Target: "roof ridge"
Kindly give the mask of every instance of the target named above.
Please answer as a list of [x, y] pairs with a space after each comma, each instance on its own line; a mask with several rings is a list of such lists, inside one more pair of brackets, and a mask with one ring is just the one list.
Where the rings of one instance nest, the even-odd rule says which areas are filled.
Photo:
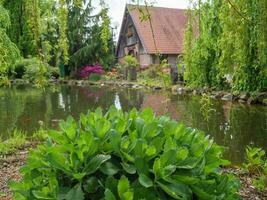
[[[151, 8], [155, 8], [168, 9], [181, 10], [185, 11], [188, 9], [180, 8], [171, 8], [169, 7], [157, 6], [150, 5], [146, 7]], [[126, 7], [130, 6], [137, 7], [145, 7], [145, 5], [141, 5], [131, 4], [127, 3], [126, 6]]]

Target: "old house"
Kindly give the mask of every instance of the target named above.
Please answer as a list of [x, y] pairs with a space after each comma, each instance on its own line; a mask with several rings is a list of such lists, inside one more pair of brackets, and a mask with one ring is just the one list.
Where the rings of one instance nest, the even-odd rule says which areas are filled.
[[[154, 64], [158, 64], [160, 59], [156, 56], [158, 51], [162, 55], [161, 58], [168, 59], [169, 64], [173, 66], [176, 65], [178, 55], [182, 54], [183, 50], [183, 40], [187, 19], [186, 14], [186, 10], [180, 9], [167, 8], [157, 7], [147, 7], [147, 9], [144, 7], [138, 7], [131, 5], [126, 5], [125, 11], [119, 37], [117, 49], [117, 55], [119, 62], [123, 62], [123, 57], [130, 54], [135, 56], [138, 60], [142, 68]], [[141, 17], [141, 12], [147, 13], [147, 10], [151, 18], [151, 25], [149, 20], [142, 21]], [[155, 39], [154, 41], [153, 34]]]

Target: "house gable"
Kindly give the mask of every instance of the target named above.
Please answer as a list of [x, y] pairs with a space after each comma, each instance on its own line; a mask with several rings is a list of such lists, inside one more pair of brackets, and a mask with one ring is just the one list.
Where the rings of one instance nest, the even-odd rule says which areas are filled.
[[117, 48], [117, 52], [116, 53], [118, 58], [122, 58], [123, 57], [129, 53], [129, 51], [133, 50], [135, 54], [142, 54], [146, 53], [146, 49], [145, 49], [143, 44], [139, 36], [138, 32], [132, 19], [127, 5], [125, 9], [125, 10], [122, 24], [120, 32], [119, 37]]

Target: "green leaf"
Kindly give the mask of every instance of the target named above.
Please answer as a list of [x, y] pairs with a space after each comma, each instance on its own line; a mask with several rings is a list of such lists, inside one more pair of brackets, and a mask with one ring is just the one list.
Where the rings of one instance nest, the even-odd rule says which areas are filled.
[[105, 155], [99, 154], [101, 155], [97, 155], [90, 160], [86, 165], [84, 169], [84, 173], [85, 172], [89, 175], [94, 173], [99, 169], [102, 164], [111, 158], [111, 156], [109, 155]]
[[84, 194], [83, 192], [80, 184], [78, 184], [69, 191], [66, 196], [66, 200], [84, 200]]
[[167, 193], [170, 196], [175, 199], [180, 200], [191, 200], [192, 198], [192, 192], [189, 187], [183, 184], [178, 182], [174, 184], [159, 182], [159, 181], [157, 182], [161, 189]]
[[140, 184], [146, 188], [152, 187], [153, 185], [153, 183], [151, 179], [145, 175], [144, 174], [140, 174], [138, 179]]
[[115, 175], [116, 174], [117, 174], [120, 169], [115, 165], [111, 162], [106, 162], [101, 166], [100, 171], [106, 175], [111, 176]]
[[86, 192], [91, 193], [93, 193], [97, 191], [97, 190], [100, 186], [98, 179], [95, 177], [91, 177], [86, 181], [86, 185], [84, 187], [86, 191]]
[[116, 200], [116, 199], [112, 192], [108, 189], [106, 189], [105, 192], [105, 200]]
[[123, 175], [119, 181], [118, 186], [118, 191], [119, 197], [123, 200], [132, 200], [133, 198], [133, 192], [131, 190], [129, 180], [124, 176]]
[[43, 193], [45, 192], [39, 191], [34, 190], [33, 192], [32, 190], [33, 195], [36, 199], [49, 200], [53, 200], [55, 199], [46, 195], [48, 194]]
[[132, 165], [125, 163], [121, 163], [122, 166], [125, 171], [130, 174], [135, 174], [136, 172], [136, 167], [133, 165]]
[[70, 174], [71, 172], [70, 167], [69, 169], [68, 161], [64, 156], [64, 155], [53, 152], [54, 153], [48, 153], [46, 156], [46, 160], [50, 163], [52, 167], [60, 170], [66, 173], [66, 174]]
[[201, 199], [208, 199], [212, 200], [216, 199], [216, 197], [208, 193], [201, 188], [200, 188], [197, 186], [191, 186], [192, 190], [197, 196], [198, 197]]
[[188, 185], [192, 185], [197, 183], [201, 180], [198, 178], [193, 176], [177, 175], [172, 175], [172, 176], [164, 178], [165, 181], [172, 183], [174, 183], [178, 181], [184, 183]]

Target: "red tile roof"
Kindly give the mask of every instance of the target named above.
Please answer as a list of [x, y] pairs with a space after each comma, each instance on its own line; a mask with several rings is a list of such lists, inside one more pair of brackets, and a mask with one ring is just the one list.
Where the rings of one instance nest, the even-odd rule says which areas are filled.
[[[186, 26], [187, 21], [186, 10], [180, 9], [167, 8], [157, 7], [147, 7], [150, 15], [157, 48], [155, 46], [149, 20], [141, 21], [140, 16], [141, 15], [139, 10], [134, 8], [132, 5], [128, 5], [127, 8], [133, 21], [138, 33], [139, 37], [142, 42], [147, 53], [152, 54], [157, 53], [157, 49], [162, 54], [181, 54], [183, 51], [183, 43], [184, 33]], [[145, 7], [141, 7], [142, 11], [146, 12]]]

